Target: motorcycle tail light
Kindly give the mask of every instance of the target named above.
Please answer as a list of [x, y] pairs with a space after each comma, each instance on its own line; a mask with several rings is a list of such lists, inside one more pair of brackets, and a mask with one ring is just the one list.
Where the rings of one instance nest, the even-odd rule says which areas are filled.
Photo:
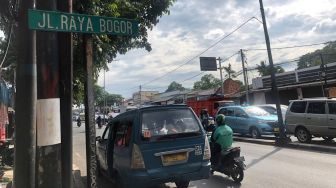
[[135, 144], [133, 146], [132, 155], [131, 168], [134, 169], [145, 169], [145, 165], [142, 154], [139, 147]]
[[211, 154], [209, 142], [207, 136], [205, 136], [204, 153], [203, 151], [204, 155], [203, 156], [203, 160], [210, 160], [211, 156]]

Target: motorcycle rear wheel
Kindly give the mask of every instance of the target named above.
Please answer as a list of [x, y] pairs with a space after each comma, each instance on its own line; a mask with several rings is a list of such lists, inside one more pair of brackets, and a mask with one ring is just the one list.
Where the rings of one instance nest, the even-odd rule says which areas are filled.
[[244, 175], [244, 171], [243, 169], [239, 164], [235, 163], [231, 174], [232, 179], [237, 183], [241, 183], [242, 179], [243, 181]]

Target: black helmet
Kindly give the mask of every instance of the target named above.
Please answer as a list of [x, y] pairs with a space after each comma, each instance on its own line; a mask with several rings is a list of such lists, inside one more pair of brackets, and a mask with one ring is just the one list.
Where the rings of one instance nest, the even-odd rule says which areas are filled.
[[225, 116], [223, 114], [219, 114], [218, 116], [217, 114], [216, 121], [217, 125], [219, 126], [225, 124]]

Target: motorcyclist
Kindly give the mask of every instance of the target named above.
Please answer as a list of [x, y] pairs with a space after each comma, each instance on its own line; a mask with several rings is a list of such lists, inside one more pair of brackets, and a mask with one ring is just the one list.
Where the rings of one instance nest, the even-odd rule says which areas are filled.
[[221, 155], [225, 155], [227, 150], [232, 147], [233, 139], [233, 132], [231, 128], [225, 124], [225, 116], [221, 114], [218, 114], [216, 118], [217, 127], [213, 132], [211, 137], [212, 149], [211, 147], [212, 155], [211, 161], [212, 165], [216, 165]]
[[205, 108], [201, 110], [200, 118], [203, 126], [205, 128], [208, 126], [209, 114], [207, 109]]

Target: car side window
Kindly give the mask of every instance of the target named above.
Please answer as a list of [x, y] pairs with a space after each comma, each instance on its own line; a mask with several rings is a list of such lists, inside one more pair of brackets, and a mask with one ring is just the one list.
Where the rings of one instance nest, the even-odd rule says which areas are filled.
[[243, 110], [239, 109], [235, 109], [235, 116], [238, 117], [246, 117], [246, 114]]
[[305, 113], [306, 106], [307, 102], [303, 101], [296, 101], [298, 102], [293, 102], [292, 106], [291, 107], [290, 111], [294, 113]]
[[329, 109], [329, 114], [333, 114], [336, 115], [336, 102], [330, 102], [328, 103]]
[[133, 122], [133, 118], [131, 117], [127, 117], [123, 119], [122, 119], [119, 126], [117, 128], [116, 133], [115, 146], [118, 147], [128, 147], [131, 140], [132, 132]]
[[309, 102], [307, 113], [314, 114], [325, 114], [325, 104], [327, 103], [323, 102]]
[[234, 116], [234, 110], [230, 108], [224, 108], [220, 110], [219, 114], [222, 114], [226, 116]]

